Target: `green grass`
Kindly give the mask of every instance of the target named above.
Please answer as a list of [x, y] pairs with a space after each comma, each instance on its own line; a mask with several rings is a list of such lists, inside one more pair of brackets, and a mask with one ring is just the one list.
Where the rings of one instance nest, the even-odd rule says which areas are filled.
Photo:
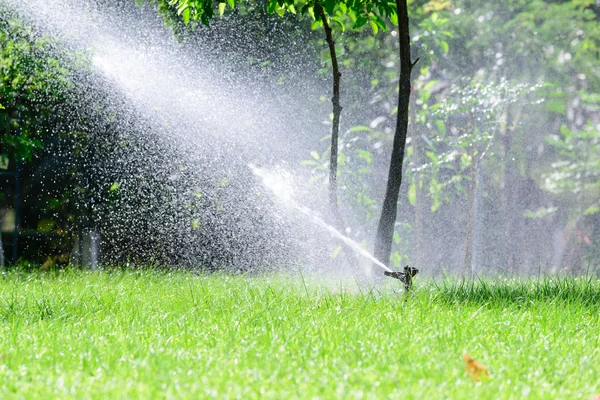
[[[349, 291], [334, 285], [332, 289], [286, 277], [198, 276], [184, 273], [144, 272], [87, 273], [70, 271], [59, 273], [6, 272], [0, 279], [0, 398], [244, 398], [375, 398], [562, 399], [589, 398], [600, 391], [600, 284], [590, 279], [546, 279], [539, 281], [512, 281], [484, 280], [462, 285], [455, 283], [418, 283], [410, 300], [392, 290]], [[465, 373], [462, 356], [465, 351], [488, 367], [492, 377], [483, 383], [473, 382]]]

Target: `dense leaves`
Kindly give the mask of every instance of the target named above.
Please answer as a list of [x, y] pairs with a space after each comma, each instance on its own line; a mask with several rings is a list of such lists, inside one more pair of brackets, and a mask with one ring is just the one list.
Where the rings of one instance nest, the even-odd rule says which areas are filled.
[[42, 122], [50, 117], [55, 107], [65, 101], [70, 83], [68, 70], [53, 56], [52, 43], [45, 39], [36, 38], [32, 32], [16, 20], [0, 18], [0, 105], [0, 144], [2, 156], [17, 160], [30, 160], [35, 149], [41, 147]]

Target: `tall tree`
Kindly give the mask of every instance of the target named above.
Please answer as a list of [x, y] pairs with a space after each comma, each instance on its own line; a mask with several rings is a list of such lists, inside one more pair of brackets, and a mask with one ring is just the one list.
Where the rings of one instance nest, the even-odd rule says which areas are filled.
[[390, 164], [385, 194], [375, 240], [374, 256], [384, 264], [389, 264], [397, 212], [397, 206], [400, 188], [402, 181], [402, 171], [408, 127], [409, 113], [409, 106], [411, 91], [411, 72], [418, 59], [412, 63], [410, 53], [410, 38], [407, 0], [396, 0], [396, 5], [398, 21], [398, 32], [400, 67], [400, 71], [396, 128], [394, 137]]
[[340, 104], [340, 85], [341, 73], [339, 68], [332, 28], [329, 24], [328, 19], [323, 8], [320, 3], [316, 2], [315, 9], [322, 22], [325, 33], [332, 64], [333, 86], [333, 95], [332, 100], [333, 112], [331, 140], [329, 179], [329, 199], [331, 207], [337, 215], [338, 205], [337, 187], [338, 153], [339, 134], [340, 118], [342, 108]]

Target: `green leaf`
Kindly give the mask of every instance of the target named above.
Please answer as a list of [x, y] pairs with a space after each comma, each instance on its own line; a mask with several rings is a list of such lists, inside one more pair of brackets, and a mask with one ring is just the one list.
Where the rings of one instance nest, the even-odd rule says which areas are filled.
[[321, 166], [321, 164], [316, 161], [312, 160], [304, 160], [300, 162], [300, 165], [305, 166], [311, 166], [315, 167], [317, 166]]
[[328, 15], [334, 15], [335, 7], [337, 0], [324, 0], [324, 7]]
[[365, 160], [365, 162], [369, 165], [372, 163], [373, 159], [372, 153], [368, 151], [360, 149], [356, 149], [356, 152], [359, 158]]
[[358, 16], [358, 17], [355, 24], [354, 23], [353, 29], [357, 29], [365, 25], [368, 21], [364, 16]]
[[198, 219], [193, 219], [192, 222], [192, 229], [196, 230], [199, 229], [200, 225], [200, 223]]
[[280, 17], [284, 17], [285, 13], [285, 7], [279, 6], [275, 8], [275, 11]]
[[584, 215], [588, 215], [595, 214], [599, 212], [600, 212], [600, 207], [596, 206], [591, 206], [585, 210], [583, 214]]
[[8, 154], [0, 154], [0, 170], [7, 170], [9, 166], [10, 163]]
[[226, 3], [219, 3], [218, 6], [219, 16], [223, 16], [225, 9]]
[[334, 259], [339, 255], [342, 250], [342, 246], [337, 246], [333, 251], [331, 255], [331, 258]]
[[371, 129], [370, 127], [361, 125], [357, 125], [359, 126], [354, 126], [347, 131], [347, 133], [349, 133], [361, 131], [370, 131]]
[[188, 6], [187, 2], [182, 2], [184, 3], [180, 4], [177, 10], [177, 14], [179, 15], [183, 15], [182, 14], [185, 10], [189, 8], [189, 4]]
[[190, 8], [186, 8], [183, 12], [182, 15], [183, 21], [185, 25], [188, 25], [190, 20], [191, 15], [191, 11]]
[[337, 17], [332, 17], [331, 20], [332, 21], [336, 23], [341, 29], [342, 32], [345, 32], [345, 27], [342, 21]]
[[0, 102], [0, 109], [4, 110], [5, 108]]
[[523, 214], [524, 217], [527, 218], [531, 219], [538, 218], [542, 218], [548, 215], [551, 215], [557, 211], [559, 209], [556, 207], [550, 207], [548, 208], [540, 208], [536, 210], [525, 210]]
[[373, 31], [374, 34], [377, 34], [379, 29], [378, 25], [372, 20], [369, 21], [369, 22]]
[[426, 152], [427, 157], [431, 160], [434, 165], [436, 165], [440, 162], [439, 161], [436, 154], [430, 151]]
[[113, 192], [119, 189], [120, 185], [118, 182], [115, 182], [110, 186], [109, 191], [109, 192]]
[[449, 46], [447, 42], [445, 41], [441, 41], [440, 44], [440, 46], [444, 52], [445, 53], [447, 54], [449, 51]]
[[430, 92], [433, 87], [437, 84], [438, 80], [434, 79], [432, 79], [423, 87], [422, 91]]
[[438, 209], [441, 204], [437, 196], [433, 198], [435, 199], [434, 200], [431, 206], [431, 211], [434, 212]]
[[308, 3], [306, 4], [301, 8], [300, 13], [303, 14], [304, 14], [309, 12], [309, 8], [311, 8], [311, 5]]
[[208, 16], [205, 11], [201, 16], [200, 19], [203, 25], [204, 24], [205, 26], [209, 26], [209, 16]]
[[202, 8], [203, 12], [202, 17], [206, 17], [206, 21], [205, 23], [208, 27], [208, 20], [212, 18], [214, 14], [213, 8], [212, 5], [212, 1], [207, 0], [203, 2]]
[[551, 112], [562, 115], [566, 115], [566, 105], [564, 100], [559, 98], [555, 98], [547, 100], [544, 104], [546, 109]]
[[387, 27], [385, 21], [381, 19], [378, 15], [374, 14], [373, 14], [371, 18], [373, 22], [375, 22], [379, 28], [383, 31], [387, 30]]
[[48, 233], [52, 232], [55, 226], [55, 221], [54, 221], [50, 219], [43, 219], [38, 222], [37, 226], [37, 230], [42, 233]]
[[410, 204], [414, 206], [416, 202], [416, 186], [414, 182], [410, 185], [410, 186], [408, 190], [408, 199], [410, 203]]
[[320, 157], [318, 153], [319, 152], [314, 151], [310, 151], [312, 152], [310, 153], [313, 158], [318, 161], [319, 159], [320, 161]]
[[435, 124], [436, 124], [437, 127], [439, 132], [443, 135], [447, 134], [446, 133], [446, 128], [445, 123], [441, 120], [436, 120]]
[[235, 7], [235, 0], [227, 0], [228, 4], [231, 10], [232, 8], [232, 11]]

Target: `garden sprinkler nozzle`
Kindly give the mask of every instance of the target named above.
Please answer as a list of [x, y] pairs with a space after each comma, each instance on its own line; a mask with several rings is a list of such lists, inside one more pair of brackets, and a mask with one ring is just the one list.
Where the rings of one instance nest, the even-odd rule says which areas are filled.
[[387, 271], [384, 272], [384, 275], [397, 279], [401, 280], [404, 284], [406, 292], [409, 292], [412, 286], [412, 278], [420, 271], [413, 267], [409, 267], [408, 265], [404, 268], [404, 272], [394, 271], [391, 272]]

